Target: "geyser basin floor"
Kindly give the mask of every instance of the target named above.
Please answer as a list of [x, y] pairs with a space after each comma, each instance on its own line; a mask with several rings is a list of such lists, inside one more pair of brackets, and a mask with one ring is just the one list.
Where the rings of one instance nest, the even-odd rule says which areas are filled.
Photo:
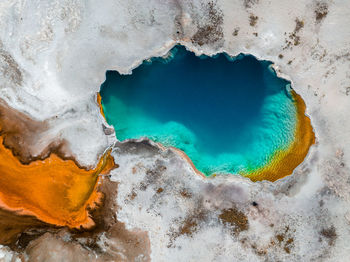
[[119, 140], [147, 137], [166, 146], [175, 147], [185, 152], [199, 171], [206, 175], [222, 173], [239, 174], [248, 176], [253, 180], [275, 180], [290, 174], [296, 166], [302, 162], [314, 140], [314, 136], [309, 119], [305, 115], [305, 106], [300, 96], [290, 89], [289, 82], [276, 76], [268, 61], [259, 61], [251, 55], [241, 55], [233, 59], [222, 54], [212, 58], [204, 56], [198, 57], [181, 47], [175, 47], [166, 58], [158, 58], [146, 61], [130, 75], [121, 75], [116, 72], [108, 71], [101, 92], [104, 111], [108, 122], [114, 125]]

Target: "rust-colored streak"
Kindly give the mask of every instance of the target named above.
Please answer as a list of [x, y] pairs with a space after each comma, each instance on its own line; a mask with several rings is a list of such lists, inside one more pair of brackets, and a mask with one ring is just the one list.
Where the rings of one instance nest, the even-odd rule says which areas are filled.
[[101, 115], [106, 119], [105, 116], [103, 109], [102, 102], [102, 98], [100, 94], [101, 93], [97, 93], [97, 103], [98, 103]]
[[281, 150], [275, 153], [270, 163], [266, 166], [251, 173], [245, 174], [248, 177], [253, 181], [259, 181], [264, 180], [275, 181], [279, 179], [292, 174], [294, 169], [304, 160], [308, 152], [310, 147], [315, 143], [315, 134], [312, 127], [311, 123], [310, 118], [305, 115], [306, 105], [301, 96], [294, 91], [292, 91], [294, 101], [296, 108], [297, 120], [295, 132], [294, 136], [294, 140], [289, 147], [285, 150]]

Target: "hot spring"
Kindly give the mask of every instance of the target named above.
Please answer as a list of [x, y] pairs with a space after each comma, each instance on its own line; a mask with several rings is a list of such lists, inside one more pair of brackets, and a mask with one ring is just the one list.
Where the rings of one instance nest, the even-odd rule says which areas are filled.
[[118, 140], [134, 139], [146, 137], [167, 147], [174, 147], [184, 152], [192, 162], [196, 170], [207, 176], [215, 174], [238, 174], [250, 177], [253, 181], [260, 180], [274, 181], [292, 173], [295, 168], [302, 162], [315, 138], [309, 118], [305, 114], [305, 105], [300, 96], [293, 91], [288, 81], [277, 77], [269, 61], [259, 61], [254, 56], [242, 54], [233, 58], [221, 53], [213, 57], [203, 56], [197, 57], [194, 53], [187, 51], [184, 47], [176, 46], [169, 53], [167, 57], [150, 59], [145, 61], [129, 75], [122, 75], [115, 71], [107, 71], [106, 79], [101, 88], [102, 106], [108, 123], [114, 125]]

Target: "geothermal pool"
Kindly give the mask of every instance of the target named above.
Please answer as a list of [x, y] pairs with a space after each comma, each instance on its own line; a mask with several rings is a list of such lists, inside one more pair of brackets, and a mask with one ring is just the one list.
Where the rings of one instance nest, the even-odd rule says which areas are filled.
[[221, 54], [214, 57], [203, 56], [198, 57], [184, 48], [176, 45], [165, 58], [155, 58], [145, 61], [129, 75], [122, 75], [115, 71], [107, 71], [106, 79], [101, 88], [102, 104], [107, 122], [115, 127], [117, 138], [122, 141], [128, 139], [146, 137], [167, 147], [174, 147], [183, 151], [191, 160], [198, 171], [207, 176], [215, 174], [241, 174], [257, 180], [267, 179], [272, 181], [292, 173], [293, 169], [302, 162], [314, 140], [314, 136], [310, 121], [305, 115], [305, 105], [302, 99], [291, 89], [288, 81], [277, 77], [271, 66], [271, 62], [258, 60], [250, 55], [240, 55], [234, 58]]

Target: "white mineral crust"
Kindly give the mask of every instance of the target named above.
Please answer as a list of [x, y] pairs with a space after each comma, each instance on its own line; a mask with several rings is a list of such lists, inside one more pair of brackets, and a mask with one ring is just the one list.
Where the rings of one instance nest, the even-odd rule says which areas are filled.
[[[123, 150], [118, 142], [113, 153], [120, 167], [112, 172], [112, 180], [119, 182], [117, 203], [120, 207], [117, 216], [130, 229], [137, 228], [148, 232], [151, 243], [151, 257], [153, 261], [350, 261], [350, 45], [350, 1], [230, 0], [205, 1], [191, 0], [104, 0], [98, 1], [84, 0], [0, 0], [0, 97], [10, 105], [38, 120], [50, 120], [51, 129], [45, 141], [41, 141], [37, 151], [56, 137], [68, 140], [73, 153], [82, 164], [93, 165], [105, 149], [116, 141], [115, 135], [104, 135], [102, 125], [108, 126], [99, 111], [95, 96], [105, 78], [105, 70], [116, 70], [127, 75], [145, 59], [164, 55], [179, 42], [197, 54], [213, 54], [225, 52], [232, 56], [242, 53], [249, 53], [261, 59], [273, 61], [278, 74], [290, 80], [294, 89], [304, 98], [316, 135], [317, 141], [302, 164], [289, 176], [274, 183], [266, 182], [251, 183], [248, 179], [236, 176], [219, 176], [209, 179], [204, 179], [196, 175], [187, 162], [168, 150], [150, 154], [147, 150]], [[234, 235], [217, 217], [223, 208], [238, 207], [248, 218], [250, 228]], [[193, 233], [174, 237], [184, 219], [196, 210], [204, 210], [207, 218], [197, 225]], [[9, 249], [0, 249], [0, 259], [10, 260]], [[161, 173], [156, 180], [147, 179], [150, 170]], [[191, 194], [191, 198], [182, 198], [179, 192], [184, 188]], [[137, 195], [133, 201], [127, 199], [133, 190]], [[156, 193], [158, 187], [165, 188], [161, 195]], [[283, 234], [285, 239], [278, 241], [278, 234]], [[252, 201], [258, 203], [257, 207], [251, 205]], [[146, 188], [139, 186], [147, 181]], [[165, 170], [159, 171], [161, 165]]]

